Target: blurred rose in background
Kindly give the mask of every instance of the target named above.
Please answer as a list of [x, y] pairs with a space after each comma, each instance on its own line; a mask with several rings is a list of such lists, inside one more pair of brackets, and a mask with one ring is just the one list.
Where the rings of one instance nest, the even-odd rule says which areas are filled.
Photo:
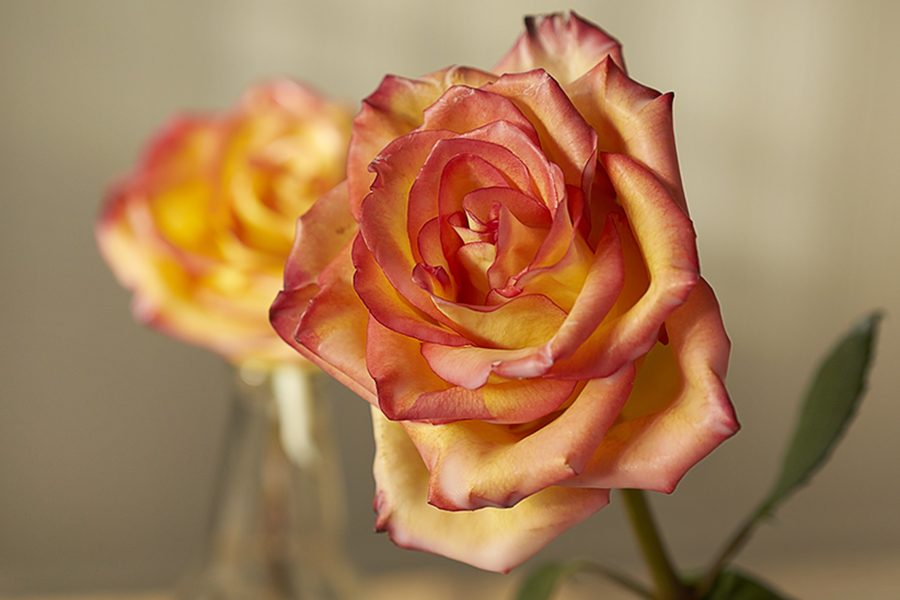
[[276, 336], [267, 320], [268, 306], [281, 287], [282, 269], [293, 240], [296, 221], [318, 197], [343, 179], [351, 119], [349, 109], [292, 80], [280, 79], [249, 88], [234, 109], [220, 115], [186, 115], [173, 117], [151, 140], [136, 168], [113, 187], [96, 228], [99, 249], [122, 285], [134, 292], [132, 307], [136, 319], [188, 343], [206, 347], [238, 365], [252, 360], [267, 364], [303, 360]]

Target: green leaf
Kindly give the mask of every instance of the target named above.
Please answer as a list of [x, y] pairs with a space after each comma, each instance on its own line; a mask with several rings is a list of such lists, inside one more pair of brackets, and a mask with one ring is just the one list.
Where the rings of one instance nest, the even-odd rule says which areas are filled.
[[516, 600], [549, 600], [558, 585], [564, 580], [579, 570], [581, 563], [566, 563], [550, 562], [530, 571], [521, 583], [516, 596]]
[[700, 583], [700, 590], [710, 590], [716, 577], [740, 549], [760, 522], [800, 486], [807, 482], [828, 458], [848, 426], [863, 395], [868, 371], [873, 354], [877, 330], [882, 314], [877, 310], [858, 323], [832, 350], [821, 364], [808, 389], [794, 433], [782, 463], [781, 471], [771, 491], [733, 537]]
[[757, 513], [760, 518], [768, 514], [800, 486], [808, 481], [827, 459], [847, 428], [863, 395], [881, 313], [876, 311], [858, 323], [837, 345], [822, 363], [808, 390], [791, 443], [783, 460], [781, 473], [775, 485]]
[[721, 573], [715, 581], [711, 590], [703, 596], [701, 600], [789, 600], [784, 596], [780, 595], [756, 580], [738, 571], [730, 570]]

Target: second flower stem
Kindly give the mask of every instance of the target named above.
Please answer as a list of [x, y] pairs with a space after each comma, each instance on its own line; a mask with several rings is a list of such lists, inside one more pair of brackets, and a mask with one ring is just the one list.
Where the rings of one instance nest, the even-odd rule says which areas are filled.
[[658, 594], [658, 600], [690, 600], [691, 596], [689, 588], [681, 581], [672, 565], [663, 542], [660, 536], [644, 494], [643, 490], [631, 489], [622, 489], [621, 491], [633, 530], [638, 540], [641, 550], [651, 572]]

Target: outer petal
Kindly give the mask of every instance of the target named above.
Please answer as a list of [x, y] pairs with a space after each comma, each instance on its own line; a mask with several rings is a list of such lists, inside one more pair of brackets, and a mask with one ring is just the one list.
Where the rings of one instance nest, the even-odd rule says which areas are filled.
[[666, 183], [682, 210], [688, 214], [677, 158], [672, 111], [673, 93], [662, 94], [630, 79], [620, 67], [608, 58], [567, 87], [566, 91], [574, 104], [586, 120], [599, 134], [599, 151], [623, 154], [636, 160], [654, 172], [660, 180]]
[[522, 72], [542, 68], [563, 85], [575, 80], [608, 55], [624, 70], [624, 65], [619, 42], [595, 25], [583, 19], [573, 11], [568, 15], [557, 13], [551, 15], [525, 18], [526, 33], [521, 36], [510, 51], [492, 70], [497, 74]]
[[635, 392], [623, 410], [619, 420], [610, 430], [583, 473], [569, 484], [592, 487], [637, 488], [671, 492], [688, 470], [739, 429], [724, 383], [730, 346], [714, 294], [706, 282], [701, 280], [683, 305], [666, 322], [671, 350], [659, 345], [659, 356], [649, 355], [635, 386]]
[[465, 421], [440, 425], [431, 425], [407, 422], [404, 427], [431, 472], [429, 487], [429, 502], [439, 508], [450, 510], [469, 510], [487, 507], [510, 507], [542, 489], [565, 482], [582, 471], [628, 398], [634, 379], [634, 368], [630, 365], [612, 377], [590, 381], [576, 392], [574, 402], [557, 415], [548, 416], [548, 421], [537, 427], [509, 427], [473, 421]]
[[393, 541], [402, 547], [436, 553], [486, 570], [507, 572], [527, 559], [561, 533], [586, 519], [608, 503], [609, 490], [550, 487], [524, 500], [511, 509], [486, 508], [476, 511], [454, 512], [444, 511], [427, 504], [428, 471], [401, 425], [387, 420], [373, 407], [372, 414], [377, 448], [374, 469], [377, 488], [374, 506], [378, 514], [375, 527], [380, 531], [387, 531]]
[[318, 285], [310, 284], [279, 292], [270, 308], [269, 317], [272, 326], [282, 339], [298, 352], [306, 358], [314, 362], [319, 362], [316, 356], [310, 352], [295, 339], [295, 335], [300, 318], [309, 305], [310, 301], [319, 291]]
[[369, 317], [368, 312], [351, 285], [354, 268], [350, 257], [352, 240], [331, 263], [324, 269], [318, 279], [319, 292], [311, 299], [298, 321], [298, 301], [294, 295], [302, 292], [302, 288], [296, 292], [286, 291], [279, 295], [269, 314], [273, 324], [280, 335], [295, 347], [299, 344], [305, 348], [303, 354], [356, 393], [373, 404], [376, 400], [375, 385], [365, 367], [366, 325]]
[[290, 290], [314, 282], [320, 273], [356, 233], [358, 227], [349, 210], [346, 180], [319, 199], [307, 212], [298, 219], [294, 243], [285, 267], [285, 275], [284, 290]]

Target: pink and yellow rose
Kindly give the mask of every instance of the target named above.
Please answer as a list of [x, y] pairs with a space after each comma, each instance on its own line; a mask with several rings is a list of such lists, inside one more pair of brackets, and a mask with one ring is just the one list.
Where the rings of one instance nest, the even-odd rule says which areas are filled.
[[137, 319], [181, 340], [213, 350], [238, 365], [253, 359], [262, 365], [303, 360], [275, 334], [268, 320], [268, 307], [281, 287], [283, 267], [294, 237], [296, 221], [318, 197], [344, 179], [352, 114], [343, 106], [292, 80], [276, 80], [247, 89], [235, 108], [223, 114], [173, 117], [152, 139], [137, 166], [112, 189], [95, 229], [100, 251], [122, 285], [134, 292], [133, 311]]
[[272, 322], [286, 341], [371, 403], [376, 437], [377, 526], [401, 546], [436, 552], [489, 570], [507, 571], [607, 503], [611, 487], [672, 491], [685, 472], [739, 428], [723, 383], [730, 347], [712, 289], [700, 276], [694, 230], [688, 214], [676, 157], [672, 118], [672, 94], [661, 94], [627, 77], [618, 42], [581, 17], [558, 15], [526, 20], [527, 31], [491, 72], [455, 66], [415, 80], [387, 76], [354, 120], [346, 183], [325, 196], [300, 220], [300, 233], [285, 270], [285, 287], [272, 308]]

